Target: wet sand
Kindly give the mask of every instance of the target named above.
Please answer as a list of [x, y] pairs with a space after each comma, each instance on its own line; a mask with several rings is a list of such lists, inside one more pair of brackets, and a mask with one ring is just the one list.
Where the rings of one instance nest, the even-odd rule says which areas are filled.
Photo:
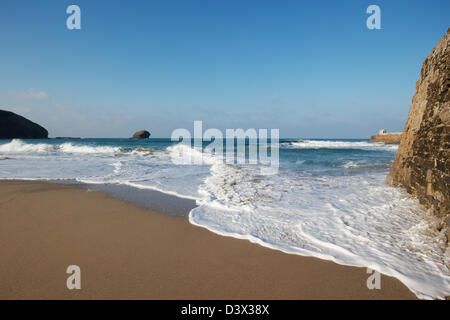
[[[0, 299], [416, 299], [415, 295], [397, 279], [381, 276], [381, 290], [369, 290], [366, 285], [368, 275], [366, 269], [338, 265], [332, 262], [313, 258], [287, 254], [241, 240], [219, 236], [204, 229], [190, 224], [186, 217], [164, 214], [118, 199], [99, 191], [90, 191], [84, 186], [21, 181], [0, 181]], [[78, 265], [81, 269], [81, 290], [68, 290], [66, 286], [67, 277], [66, 270], [69, 265]], [[164, 203], [155, 196], [155, 208]]]

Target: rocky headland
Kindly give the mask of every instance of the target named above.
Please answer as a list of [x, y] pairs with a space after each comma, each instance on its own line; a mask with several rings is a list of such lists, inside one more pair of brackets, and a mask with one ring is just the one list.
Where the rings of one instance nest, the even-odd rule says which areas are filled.
[[0, 139], [44, 139], [48, 138], [48, 131], [41, 126], [21, 116], [9, 111], [0, 110]]
[[381, 129], [378, 135], [372, 136], [371, 137], [369, 142], [380, 142], [388, 144], [399, 144], [401, 140], [402, 134], [402, 132], [398, 132], [388, 133], [383, 129]]
[[403, 187], [411, 194], [417, 197], [422, 203], [431, 208], [437, 217], [441, 220], [440, 229], [446, 228], [447, 244], [450, 237], [449, 227], [450, 221], [450, 97], [450, 28], [423, 63], [419, 79], [416, 83], [415, 94], [412, 101], [407, 122], [402, 135], [399, 148], [387, 179], [390, 185]]

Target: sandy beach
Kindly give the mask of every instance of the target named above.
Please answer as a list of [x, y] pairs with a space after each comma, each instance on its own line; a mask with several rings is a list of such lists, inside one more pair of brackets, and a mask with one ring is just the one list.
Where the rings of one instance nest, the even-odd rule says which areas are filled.
[[[416, 299], [415, 295], [397, 279], [381, 276], [381, 290], [368, 290], [366, 286], [367, 274], [366, 269], [338, 265], [333, 262], [287, 254], [241, 240], [219, 236], [205, 229], [191, 225], [186, 217], [163, 214], [112, 197], [100, 191], [89, 191], [85, 186], [69, 185], [24, 181], [0, 181], [0, 299]], [[77, 265], [81, 267], [82, 290], [68, 290], [66, 286], [66, 268], [70, 265]]]

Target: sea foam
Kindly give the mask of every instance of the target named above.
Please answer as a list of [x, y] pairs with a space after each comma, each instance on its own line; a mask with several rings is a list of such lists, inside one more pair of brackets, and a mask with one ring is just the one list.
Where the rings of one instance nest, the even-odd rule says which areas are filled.
[[312, 149], [318, 149], [322, 148], [331, 149], [350, 149], [373, 150], [397, 151], [398, 145], [394, 144], [374, 143], [365, 142], [361, 141], [346, 141], [324, 140], [301, 140], [299, 141], [292, 141], [284, 142], [280, 145], [287, 148]]
[[20, 154], [20, 153], [29, 155], [32, 154], [38, 154], [49, 153], [53, 152], [70, 153], [98, 154], [107, 153], [111, 154], [112, 153], [119, 152], [120, 148], [115, 147], [101, 146], [77, 145], [68, 142], [61, 144], [33, 143], [27, 143], [22, 140], [18, 139], [13, 139], [11, 142], [0, 145], [0, 153], [3, 154]]

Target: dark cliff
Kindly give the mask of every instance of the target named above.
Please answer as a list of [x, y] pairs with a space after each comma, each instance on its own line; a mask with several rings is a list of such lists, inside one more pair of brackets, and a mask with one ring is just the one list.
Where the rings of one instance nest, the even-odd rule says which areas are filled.
[[9, 111], [0, 110], [0, 139], [12, 139], [16, 138], [27, 139], [39, 139], [48, 138], [48, 131], [41, 126], [21, 116]]

